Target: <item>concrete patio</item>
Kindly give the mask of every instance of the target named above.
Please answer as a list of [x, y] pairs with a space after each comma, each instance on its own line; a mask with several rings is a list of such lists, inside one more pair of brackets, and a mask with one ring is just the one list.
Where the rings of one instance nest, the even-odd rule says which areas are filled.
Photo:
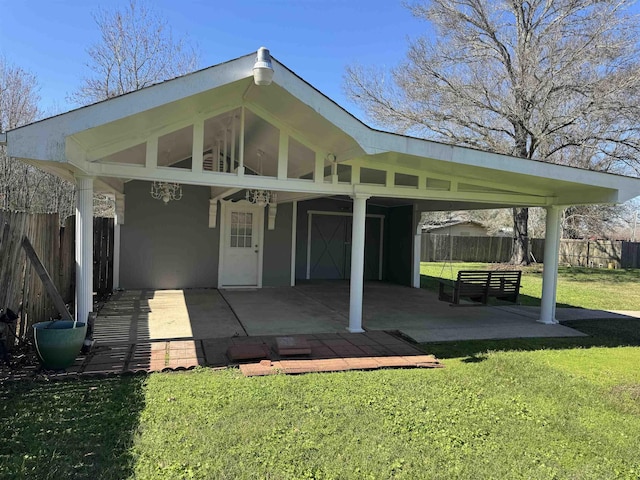
[[[116, 292], [101, 309], [96, 322], [94, 336], [96, 342], [89, 355], [80, 355], [73, 366], [62, 372], [43, 372], [48, 376], [62, 377], [189, 369], [198, 366], [221, 367], [238, 364], [244, 375], [260, 375], [387, 368], [437, 368], [442, 366], [437, 359], [406, 339], [410, 337], [417, 342], [526, 337], [562, 337], [585, 336], [580, 332], [562, 325], [545, 325], [538, 323], [539, 308], [514, 305], [458, 307], [439, 301], [433, 292], [377, 282], [366, 283], [364, 299], [364, 333], [347, 333], [349, 298], [347, 282], [308, 282], [294, 287], [245, 290], [190, 289], [184, 290], [141, 290]], [[567, 308], [556, 311], [559, 320], [624, 318], [640, 318], [640, 312], [611, 312]], [[279, 351], [278, 344], [283, 336], [308, 344], [310, 354], [292, 355]], [[40, 374], [36, 365], [11, 374], [11, 378], [27, 378]], [[234, 351], [260, 351], [263, 356], [234, 358]]]
[[[95, 332], [97, 342], [104, 345], [180, 339], [209, 339], [234, 337], [306, 334], [345, 333], [348, 322], [349, 298], [348, 282], [304, 282], [295, 287], [269, 288], [246, 290], [223, 290], [209, 289], [121, 291], [116, 293], [99, 312]], [[433, 292], [379, 282], [368, 282], [365, 287], [364, 300], [364, 328], [368, 331], [400, 331], [417, 342], [534, 337], [558, 337], [583, 336], [580, 332], [562, 325], [544, 325], [537, 322], [539, 308], [506, 304], [499, 306], [452, 307], [448, 303], [439, 301]], [[618, 318], [637, 315], [633, 312], [611, 312], [576, 309], [558, 309], [557, 316], [560, 320], [591, 318]]]

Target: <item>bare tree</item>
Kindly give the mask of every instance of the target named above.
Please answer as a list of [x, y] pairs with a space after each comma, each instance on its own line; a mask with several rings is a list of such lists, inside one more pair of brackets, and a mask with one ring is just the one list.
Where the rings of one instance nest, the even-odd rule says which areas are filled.
[[198, 53], [184, 38], [174, 39], [168, 23], [142, 1], [131, 0], [123, 9], [100, 10], [93, 16], [101, 34], [101, 40], [87, 49], [90, 59], [87, 66], [93, 74], [84, 79], [83, 85], [70, 97], [79, 104], [93, 103], [139, 89], [196, 70], [198, 63]]
[[[406, 60], [391, 72], [356, 65], [348, 68], [345, 77], [345, 89], [375, 123], [400, 131], [454, 144], [485, 149], [515, 156], [608, 171], [640, 172], [640, 129], [638, 21], [628, 14], [629, 0], [426, 0], [407, 6], [414, 16], [427, 21], [433, 26], [435, 35], [422, 37], [410, 43]], [[528, 208], [513, 208], [514, 236], [512, 263], [528, 263]]]
[[[130, 0], [128, 4], [121, 9], [105, 10], [100, 9], [93, 16], [101, 34], [101, 40], [87, 49], [90, 60], [87, 66], [92, 73], [69, 98], [81, 105], [97, 102], [143, 88], [156, 83], [188, 73], [196, 69], [199, 63], [197, 50], [184, 38], [174, 39], [169, 23], [143, 1]], [[113, 216], [115, 212], [113, 198], [108, 195], [99, 193], [94, 196], [94, 213], [99, 216]]]
[[[74, 189], [73, 185], [31, 165], [25, 164], [8, 156], [5, 147], [0, 146], [0, 209], [24, 211], [35, 213], [59, 213], [62, 220], [72, 212], [74, 199]], [[0, 58], [0, 131], [6, 131], [34, 121], [41, 115], [38, 105], [39, 99], [37, 79], [33, 74], [11, 64], [4, 58]]]

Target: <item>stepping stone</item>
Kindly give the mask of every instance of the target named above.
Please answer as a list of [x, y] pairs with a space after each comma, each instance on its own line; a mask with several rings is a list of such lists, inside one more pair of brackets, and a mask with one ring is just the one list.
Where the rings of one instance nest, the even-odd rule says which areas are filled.
[[276, 337], [276, 346], [278, 354], [282, 356], [309, 355], [311, 354], [311, 347], [306, 339], [299, 337]]
[[256, 359], [265, 359], [269, 357], [269, 348], [266, 344], [262, 343], [260, 344], [237, 344], [229, 346], [226, 353], [229, 359], [233, 361]]

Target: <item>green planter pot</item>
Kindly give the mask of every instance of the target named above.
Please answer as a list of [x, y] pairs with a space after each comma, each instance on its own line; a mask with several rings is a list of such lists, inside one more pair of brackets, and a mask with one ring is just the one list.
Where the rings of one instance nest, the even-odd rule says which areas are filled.
[[66, 320], [58, 320], [37, 323], [33, 325], [34, 331], [34, 342], [38, 356], [44, 368], [57, 370], [66, 368], [72, 365], [80, 351], [84, 341], [86, 333], [86, 323], [77, 323], [74, 328], [74, 321]]

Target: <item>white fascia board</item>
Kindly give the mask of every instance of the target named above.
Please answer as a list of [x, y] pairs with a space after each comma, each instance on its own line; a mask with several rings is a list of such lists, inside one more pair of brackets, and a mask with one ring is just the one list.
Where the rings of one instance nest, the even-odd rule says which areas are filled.
[[452, 146], [410, 137], [405, 137], [391, 133], [381, 132], [374, 132], [378, 134], [375, 140], [380, 150], [384, 150], [382, 146], [386, 147], [390, 146], [392, 151], [402, 154], [448, 161], [454, 164], [471, 166], [536, 177], [600, 187], [610, 189], [619, 193], [616, 202], [623, 202], [640, 195], [640, 179], [613, 174], [582, 169], [494, 153], [457, 146]]
[[308, 106], [320, 115], [348, 134], [353, 136], [354, 131], [362, 136], [367, 134], [371, 129], [324, 94], [317, 90], [278, 61], [272, 58], [274, 69], [274, 73], [273, 82], [279, 85], [300, 101]]
[[191, 96], [252, 76], [252, 70], [255, 60], [255, 55], [249, 55], [244, 57], [136, 91], [62, 114], [7, 132], [9, 152], [10, 156], [50, 161], [64, 162], [64, 138], [71, 135]]

